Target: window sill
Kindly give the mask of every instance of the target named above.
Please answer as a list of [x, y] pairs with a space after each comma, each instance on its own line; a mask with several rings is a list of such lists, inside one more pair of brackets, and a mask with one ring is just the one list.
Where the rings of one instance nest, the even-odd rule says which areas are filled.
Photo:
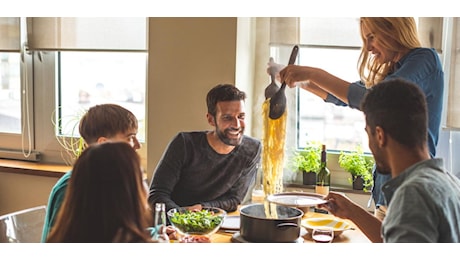
[[66, 172], [71, 169], [71, 166], [64, 165], [50, 164], [37, 163], [33, 162], [28, 162], [16, 160], [0, 159], [0, 172], [14, 173], [21, 174], [25, 174], [38, 176], [55, 177], [60, 178]]
[[[331, 186], [329, 190], [334, 191], [346, 193], [360, 194], [365, 195], [369, 195], [371, 194], [370, 191], [359, 190], [355, 190], [348, 187], [336, 186]], [[307, 185], [292, 183], [291, 183], [283, 185], [287, 188], [291, 190], [299, 189], [304, 190], [315, 190], [315, 185]]]

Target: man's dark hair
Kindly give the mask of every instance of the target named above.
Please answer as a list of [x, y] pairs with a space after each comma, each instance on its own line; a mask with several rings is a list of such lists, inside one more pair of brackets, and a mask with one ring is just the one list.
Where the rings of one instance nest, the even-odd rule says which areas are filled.
[[373, 88], [369, 90], [361, 105], [361, 109], [364, 113], [366, 118], [366, 124], [374, 134], [376, 126], [380, 126], [389, 135], [398, 142], [409, 147], [421, 147], [427, 143], [427, 108], [425, 95], [418, 86], [413, 83], [400, 79], [393, 79], [376, 84]]
[[217, 102], [226, 101], [236, 101], [245, 100], [246, 96], [245, 92], [241, 91], [232, 84], [219, 84], [211, 89], [208, 93], [206, 98], [207, 104], [208, 113], [212, 115], [212, 116], [216, 116], [216, 106]]

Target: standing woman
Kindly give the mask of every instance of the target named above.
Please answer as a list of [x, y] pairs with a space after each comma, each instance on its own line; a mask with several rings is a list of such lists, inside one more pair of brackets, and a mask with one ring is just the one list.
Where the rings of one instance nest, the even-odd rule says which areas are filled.
[[[361, 17], [360, 22], [360, 28], [363, 44], [358, 63], [358, 69], [361, 80], [356, 82], [348, 82], [318, 68], [304, 66], [290, 65], [280, 71], [281, 80], [285, 80], [288, 86], [293, 87], [298, 83], [300, 87], [317, 95], [327, 102], [358, 109], [364, 96], [369, 88], [382, 81], [397, 78], [401, 78], [413, 82], [421, 88], [425, 95], [428, 107], [428, 145], [431, 157], [435, 156], [439, 133], [443, 101], [444, 75], [439, 57], [435, 50], [431, 48], [423, 48], [418, 37], [415, 19], [411, 17]], [[374, 170], [374, 186], [372, 190], [372, 196], [377, 208], [387, 205], [381, 193], [381, 187], [392, 175], [382, 175]], [[382, 214], [385, 212], [385, 206], [375, 212]]]
[[55, 224], [52, 228], [47, 242], [94, 243], [125, 242], [151, 242], [152, 238], [148, 229], [152, 224], [152, 214], [147, 201], [148, 191], [142, 176], [141, 164], [139, 156], [129, 144], [124, 142], [104, 142], [106, 143], [92, 145], [85, 149], [74, 165], [68, 188], [62, 206], [59, 211]]

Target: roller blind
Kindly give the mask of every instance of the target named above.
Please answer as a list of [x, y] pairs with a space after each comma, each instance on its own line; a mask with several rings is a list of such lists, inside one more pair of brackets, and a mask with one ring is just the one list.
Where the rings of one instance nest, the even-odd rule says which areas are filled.
[[300, 33], [299, 18], [293, 17], [271, 17], [270, 20], [270, 45], [290, 45], [299, 44], [299, 37]]
[[450, 73], [449, 81], [448, 94], [447, 106], [446, 127], [453, 129], [460, 130], [460, 18], [454, 17], [452, 25], [452, 41]]
[[16, 17], [0, 17], [0, 51], [4, 51], [8, 52], [11, 51], [16, 52], [20, 51], [21, 46], [20, 39], [20, 18]]
[[[280, 17], [270, 18], [270, 41], [271, 45], [290, 45], [299, 44], [307, 46], [330, 46], [353, 47], [360, 48], [362, 43], [359, 32], [359, 18], [351, 17], [336, 18], [332, 19], [325, 17], [288, 17], [286, 18]], [[334, 38], [330, 36], [334, 34]]]
[[27, 19], [28, 48], [32, 50], [69, 50], [102, 51], [106, 50], [115, 51], [147, 51], [147, 33], [148, 35], [147, 25], [148, 19], [145, 17], [136, 17], [132, 18], [122, 17], [117, 17], [113, 18], [107, 17], [82, 17], [33, 17]]
[[435, 48], [438, 53], [442, 53], [442, 43], [443, 21], [443, 17], [419, 17], [418, 22], [418, 31], [422, 46], [426, 47]]
[[329, 46], [346, 47], [361, 48], [362, 42], [360, 36], [359, 17], [341, 17], [332, 19], [325, 17], [301, 17], [300, 20], [301, 27], [300, 36], [300, 43], [305, 45], [322, 46], [326, 47]]

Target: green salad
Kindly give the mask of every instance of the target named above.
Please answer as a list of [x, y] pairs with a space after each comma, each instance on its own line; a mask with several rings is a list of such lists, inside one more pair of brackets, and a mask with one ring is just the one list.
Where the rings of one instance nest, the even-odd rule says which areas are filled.
[[200, 234], [207, 233], [213, 230], [220, 225], [223, 220], [223, 216], [216, 215], [213, 211], [204, 209], [200, 211], [191, 211], [187, 210], [182, 212], [174, 212], [170, 218], [170, 222], [179, 229], [183, 232], [188, 233], [195, 233]]

